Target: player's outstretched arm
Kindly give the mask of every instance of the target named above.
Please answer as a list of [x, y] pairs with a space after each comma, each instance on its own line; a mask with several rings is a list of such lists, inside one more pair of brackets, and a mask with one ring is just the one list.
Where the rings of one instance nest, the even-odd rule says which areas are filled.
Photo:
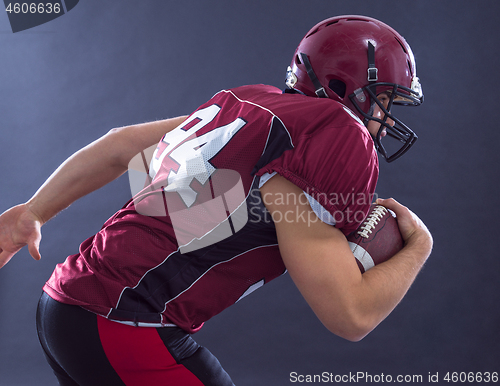
[[265, 205], [271, 213], [275, 221], [281, 255], [290, 275], [307, 302], [324, 325], [332, 332], [344, 338], [354, 341], [360, 340], [378, 325], [396, 306], [404, 296], [430, 253], [432, 246], [432, 239], [425, 225], [409, 210], [391, 199], [379, 202], [396, 212], [402, 233], [405, 238], [405, 247], [391, 259], [374, 267], [362, 275], [357, 265], [355, 259], [342, 232], [334, 227], [321, 222], [310, 208], [305, 198], [297, 198], [304, 194], [299, 188], [280, 176], [275, 176], [261, 188]]
[[157, 143], [165, 133], [173, 129], [185, 120], [185, 116], [175, 118], [113, 129], [105, 135], [77, 152], [67, 159], [47, 180], [28, 202], [29, 207], [41, 220], [43, 224], [72, 203], [85, 195], [98, 189], [117, 178], [127, 171], [129, 161], [143, 150]]
[[185, 120], [185, 116], [114, 129], [102, 137], [77, 152], [67, 159], [47, 180], [27, 203], [11, 208], [0, 216], [0, 268], [6, 264], [23, 246], [28, 245], [30, 253], [37, 261], [41, 258], [38, 249], [41, 238], [40, 227], [49, 220], [76, 200], [91, 192], [96, 190], [117, 178], [127, 170], [129, 161], [137, 154], [143, 150], [157, 143], [165, 133], [173, 129]]

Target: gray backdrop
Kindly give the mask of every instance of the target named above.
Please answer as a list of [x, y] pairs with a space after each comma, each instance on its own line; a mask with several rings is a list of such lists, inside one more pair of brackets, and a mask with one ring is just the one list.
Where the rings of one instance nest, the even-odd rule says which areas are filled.
[[[419, 214], [435, 235], [434, 254], [402, 303], [376, 330], [359, 343], [350, 343], [328, 333], [309, 309], [288, 276], [281, 277], [211, 320], [195, 337], [215, 353], [238, 385], [290, 385], [290, 373], [313, 374], [328, 372], [338, 375], [360, 372], [376, 375], [422, 375], [425, 380], [438, 372], [441, 380], [447, 372], [499, 372], [499, 255], [494, 244], [498, 239], [498, 176], [500, 131], [497, 127], [499, 78], [499, 1], [423, 0], [416, 1], [260, 0], [110, 1], [82, 0], [72, 11], [54, 21], [13, 35], [6, 14], [0, 11], [0, 211], [29, 199], [36, 189], [66, 157], [114, 127], [189, 113], [220, 89], [244, 84], [265, 83], [283, 87], [285, 71], [297, 44], [312, 25], [327, 17], [343, 14], [363, 14], [383, 20], [401, 33], [413, 48], [426, 100], [422, 107], [400, 109], [399, 115], [419, 134], [419, 141], [409, 153], [393, 164], [382, 164], [377, 194], [395, 197]], [[34, 324], [36, 304], [43, 285], [57, 263], [76, 251], [80, 242], [98, 230], [102, 223], [131, 196], [125, 176], [76, 203], [44, 227], [40, 262], [33, 261], [24, 249], [0, 272], [0, 385], [54, 385], [54, 379], [38, 345]]]

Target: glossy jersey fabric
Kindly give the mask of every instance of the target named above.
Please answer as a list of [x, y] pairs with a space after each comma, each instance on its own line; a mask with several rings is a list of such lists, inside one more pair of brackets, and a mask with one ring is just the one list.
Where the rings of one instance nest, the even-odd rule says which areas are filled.
[[152, 327], [175, 325], [190, 333], [196, 332], [203, 323], [254, 290], [286, 271], [278, 249], [274, 224], [262, 201], [259, 190], [260, 179], [278, 173], [305, 191], [313, 204], [327, 214], [345, 235], [357, 228], [368, 211], [378, 176], [378, 162], [372, 139], [366, 129], [351, 111], [335, 101], [285, 93], [271, 86], [254, 85], [221, 91], [198, 109], [180, 126], [166, 135], [158, 145], [151, 161], [147, 186], [105, 223], [100, 232], [83, 242], [78, 253], [68, 257], [64, 263], [58, 265], [43, 290], [62, 303], [78, 305], [89, 311], [123, 323]]

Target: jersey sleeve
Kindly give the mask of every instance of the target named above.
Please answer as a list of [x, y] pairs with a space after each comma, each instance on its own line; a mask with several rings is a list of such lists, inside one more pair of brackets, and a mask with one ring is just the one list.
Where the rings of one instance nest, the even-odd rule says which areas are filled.
[[312, 132], [305, 130], [304, 134], [294, 138], [294, 149], [283, 153], [281, 157], [271, 162], [259, 171], [259, 175], [276, 172], [286, 178], [300, 188], [327, 211], [337, 227], [346, 235], [355, 230], [364, 219], [372, 202], [378, 176], [378, 158], [371, 138], [365, 128], [353, 122], [333, 129], [327, 125]]

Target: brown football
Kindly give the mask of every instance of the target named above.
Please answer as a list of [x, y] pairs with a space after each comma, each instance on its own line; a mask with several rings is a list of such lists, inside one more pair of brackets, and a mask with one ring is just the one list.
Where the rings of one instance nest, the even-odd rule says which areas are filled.
[[350, 247], [356, 259], [358, 266], [363, 273], [374, 266], [387, 260], [393, 256], [403, 248], [404, 242], [399, 229], [396, 218], [392, 211], [380, 205], [372, 204], [367, 216], [357, 230], [350, 234], [347, 238]]

